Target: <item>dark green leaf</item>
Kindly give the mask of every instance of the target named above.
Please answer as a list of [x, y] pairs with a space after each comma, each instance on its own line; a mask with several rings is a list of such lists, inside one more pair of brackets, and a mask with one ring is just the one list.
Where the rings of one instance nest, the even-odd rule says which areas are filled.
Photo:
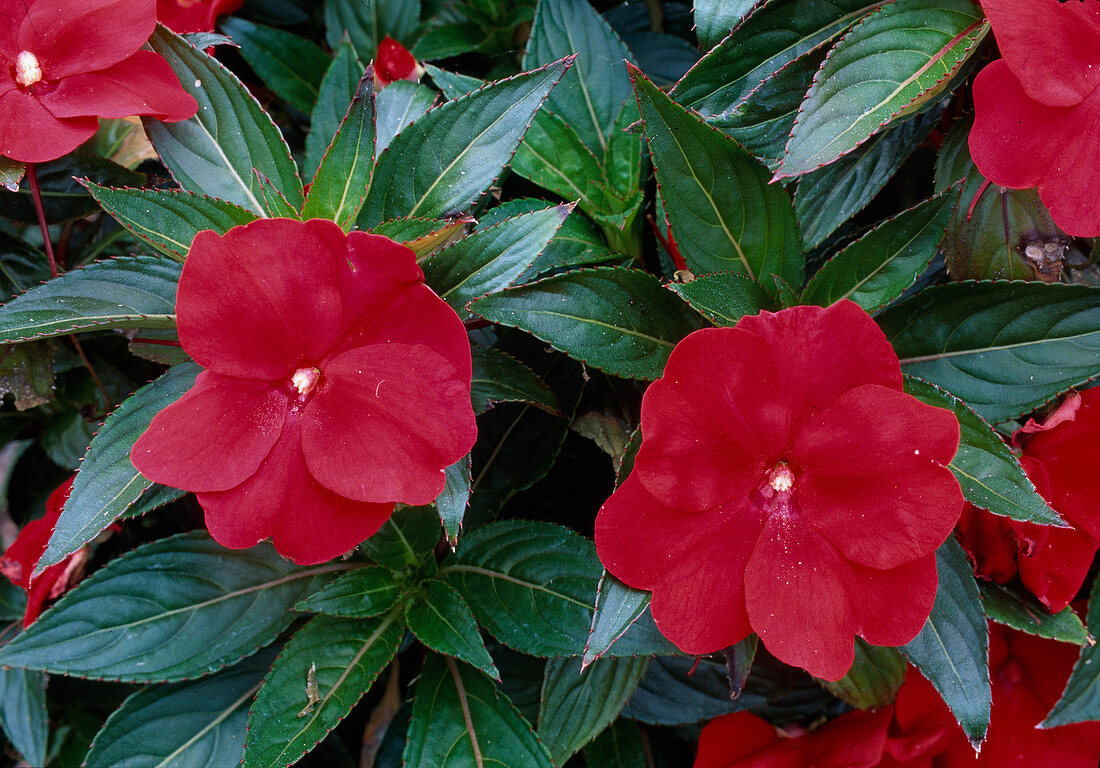
[[0, 725], [6, 737], [30, 766], [46, 765], [47, 738], [49, 734], [49, 726], [45, 692], [47, 679], [44, 673], [19, 669], [0, 669]]
[[718, 272], [700, 276], [686, 283], [671, 283], [670, 288], [678, 294], [708, 320], [719, 326], [733, 326], [745, 315], [758, 314], [761, 310], [773, 307], [774, 303], [762, 287], [743, 275], [732, 272]]
[[377, 234], [381, 234], [403, 244], [412, 250], [419, 260], [426, 258], [466, 235], [473, 218], [464, 216], [451, 219], [434, 219], [398, 218], [383, 222], [370, 230]]
[[[1081, 651], [1062, 696], [1045, 719], [1040, 725], [1045, 729], [1073, 723], [1100, 720], [1100, 663], [1096, 663], [1100, 656], [1100, 645], [1092, 644]], [[1093, 583], [1088, 606], [1087, 625], [1093, 629], [1100, 628], [1100, 574]]]
[[407, 44], [419, 24], [421, 0], [325, 0], [326, 41], [333, 50], [339, 47], [345, 34], [349, 37], [359, 57], [364, 61], [373, 61], [379, 43], [387, 35]]
[[318, 98], [311, 116], [310, 129], [305, 141], [306, 152], [303, 164], [304, 178], [313, 178], [330, 143], [344, 119], [351, 102], [356, 93], [358, 84], [364, 72], [364, 67], [359, 61], [351, 44], [346, 40], [334, 47], [336, 55], [321, 82]]
[[222, 23], [223, 29], [240, 47], [241, 55], [269, 89], [294, 109], [309, 115], [317, 102], [320, 85], [330, 63], [329, 58], [322, 49], [310, 40], [287, 31], [253, 23], [239, 17], [231, 17]]
[[522, 329], [543, 340], [574, 358], [617, 376], [646, 379], [659, 378], [674, 344], [699, 326], [697, 318], [683, 301], [662, 286], [657, 278], [639, 270], [610, 267], [573, 271], [487, 296], [472, 303], [470, 311], [494, 322]]
[[820, 681], [825, 688], [845, 702], [859, 709], [877, 709], [893, 702], [905, 679], [908, 663], [895, 648], [871, 645], [857, 636], [855, 643], [855, 660], [849, 672], [838, 682]]
[[271, 182], [261, 173], [254, 171], [259, 183], [259, 187], [264, 206], [269, 216], [299, 220], [303, 218], [298, 209], [291, 204]]
[[253, 170], [265, 175], [296, 209], [300, 209], [303, 202], [302, 184], [286, 143], [270, 117], [236, 77], [219, 62], [165, 28], [160, 26], [148, 42], [155, 52], [165, 57], [179, 78], [184, 89], [198, 100], [199, 112], [189, 120], [173, 123], [145, 119], [146, 130], [156, 150], [175, 178], [185, 190], [219, 198], [238, 204], [259, 215], [264, 215], [260, 182]]
[[[404, 628], [394, 612], [384, 616], [370, 619], [348, 619], [321, 615], [313, 619], [295, 634], [282, 650], [264, 680], [249, 714], [243, 764], [248, 768], [283, 768], [292, 764], [318, 744], [350, 711], [393, 657], [404, 635]], [[316, 689], [311, 691], [311, 677]]]
[[202, 532], [178, 535], [146, 544], [112, 561], [68, 593], [21, 635], [0, 650], [0, 664], [80, 677], [137, 682], [170, 682], [209, 674], [241, 659], [275, 639], [295, 619], [289, 610], [302, 596], [317, 588], [317, 576], [347, 568], [338, 564], [301, 569], [286, 561], [265, 543], [248, 550], [226, 550]]
[[310, 595], [294, 606], [294, 610], [351, 618], [370, 618], [387, 612], [395, 605], [402, 594], [403, 586], [390, 569], [379, 566], [370, 566], [356, 569], [338, 577], [319, 591]]
[[539, 107], [571, 62], [566, 60], [492, 84], [430, 110], [395, 138], [379, 156], [359, 225], [368, 229], [387, 219], [398, 217], [438, 217], [464, 210], [487, 190], [510, 159]]
[[417, 684], [404, 756], [404, 765], [408, 768], [462, 768], [485, 765], [531, 768], [552, 768], [551, 760], [526, 721], [483, 673], [432, 653], [426, 661]]
[[551, 659], [547, 664], [541, 696], [538, 729], [539, 738], [550, 753], [555, 765], [561, 765], [574, 753], [591, 741], [615, 719], [636, 688], [649, 663], [649, 658], [622, 658], [600, 659], [582, 670], [580, 658]]
[[[696, 665], [696, 659], [679, 657], [656, 657], [651, 662], [635, 694], [631, 697], [623, 711], [624, 716], [647, 724], [676, 725], [695, 723], [746, 708], [747, 704], [754, 701], [752, 695], [744, 694], [736, 701], [730, 700], [730, 688], [725, 665], [704, 660]], [[822, 696], [829, 695], [821, 691]]]
[[358, 90], [349, 107], [346, 115], [322, 160], [309, 190], [303, 209], [303, 218], [325, 218], [336, 222], [346, 231], [350, 230], [363, 205], [374, 166], [375, 146], [375, 102], [373, 68], [368, 68], [358, 86]]
[[472, 488], [471, 455], [467, 455], [445, 470], [446, 481], [444, 489], [434, 502], [440, 521], [443, 526], [445, 538], [452, 548], [456, 547]]
[[645, 742], [641, 731], [637, 724], [623, 717], [616, 721], [585, 748], [584, 755], [588, 768], [646, 768]]
[[630, 632], [632, 645], [641, 646], [640, 653], [644, 655], [675, 655], [678, 651], [657, 629], [649, 612], [650, 593], [632, 588], [624, 584], [605, 570], [599, 581], [593, 617], [583, 654], [582, 663], [587, 666], [606, 654], [613, 644]]
[[7, 579], [0, 581], [0, 621], [7, 622], [22, 619], [26, 608], [26, 593]]
[[473, 349], [473, 376], [471, 394], [475, 413], [483, 413], [499, 402], [522, 402], [534, 405], [552, 413], [557, 409], [557, 397], [541, 378], [525, 365], [509, 355], [494, 348], [475, 345]]
[[689, 267], [697, 273], [733, 270], [759, 281], [774, 273], [795, 284], [801, 284], [803, 262], [799, 232], [790, 198], [782, 186], [770, 184], [767, 169], [736, 142], [686, 111], [634, 70], [632, 74], [671, 230]]
[[[914, 110], [937, 96], [990, 29], [979, 7], [967, 0], [900, 0], [885, 4], [862, 20], [834, 46], [803, 103], [778, 175], [797, 176], [828, 164], [850, 151], [886, 125], [894, 117]], [[868, 78], [867, 72], [875, 72], [875, 78]]]
[[48, 546], [36, 566], [37, 573], [63, 560], [86, 544], [127, 511], [153, 483], [139, 474], [130, 459], [130, 451], [138, 437], [147, 429], [153, 417], [165, 407], [179, 399], [193, 384], [200, 368], [191, 362], [174, 367], [159, 378], [139, 390], [110, 415], [92, 440], [74, 481], [72, 492], [56, 525]]
[[0, 231], [0, 296], [10, 296], [22, 292], [39, 283], [49, 279], [50, 275], [47, 258], [44, 252], [27, 244], [24, 240], [4, 232]]
[[[89, 179], [95, 182], [112, 186], [141, 186], [146, 182], [146, 177], [104, 158], [90, 155], [72, 154], [50, 162], [35, 165], [47, 221], [54, 222], [82, 217], [98, 211], [96, 203], [77, 179]], [[0, 215], [27, 224], [38, 223], [28, 184], [25, 179], [18, 192], [9, 192], [0, 186]]]
[[222, 235], [234, 226], [249, 223], [257, 218], [257, 214], [229, 202], [180, 190], [153, 190], [103, 187], [91, 182], [83, 182], [93, 196], [104, 209], [129, 231], [158, 250], [181, 261], [186, 257], [194, 237], [200, 231], [211, 229]]
[[869, 313], [873, 314], [900, 296], [923, 273], [934, 257], [954, 207], [955, 199], [951, 193], [941, 193], [885, 221], [827, 261], [808, 283], [802, 295], [803, 303], [827, 306], [844, 299], [851, 299]]
[[97, 735], [84, 762], [85, 768], [108, 768], [137, 765], [160, 766], [230, 766], [239, 764], [243, 753], [248, 707], [272, 658], [272, 654], [263, 653], [246, 660], [234, 667], [200, 681], [148, 686], [129, 697], [109, 718]]
[[934, 607], [924, 627], [916, 638], [899, 649], [937, 689], [974, 745], [980, 744], [988, 729], [991, 706], [991, 694], [988, 664], [988, 627], [971, 566], [966, 554], [953, 538], [949, 538], [937, 551], [937, 567], [939, 580]]
[[431, 507], [402, 507], [397, 508], [382, 528], [361, 545], [365, 553], [378, 563], [399, 572], [420, 565], [440, 540], [441, 535], [439, 518]]
[[497, 225], [477, 231], [449, 245], [421, 262], [427, 284], [462, 316], [468, 315], [465, 308], [468, 303], [488, 293], [501, 290], [511, 285], [532, 266], [572, 210], [573, 205], [558, 205], [508, 219]]
[[118, 328], [175, 328], [175, 295], [181, 267], [178, 262], [158, 257], [139, 256], [117, 258], [109, 261], [97, 262], [35, 287], [0, 307], [0, 343], [11, 343], [69, 334], [79, 330]]
[[549, 97], [547, 103], [548, 110], [559, 116], [576, 131], [588, 148], [600, 158], [606, 154], [613, 124], [623, 105], [632, 95], [624, 62], [634, 61], [630, 52], [607, 23], [586, 0], [540, 0], [537, 9], [523, 61], [524, 69], [532, 69], [574, 54], [579, 54], [575, 65]]
[[980, 579], [978, 585], [986, 615], [993, 621], [1027, 633], [1081, 646], [1089, 645], [1091, 640], [1088, 630], [1072, 608], [1068, 606], [1053, 615], [1032, 596], [1023, 597], [1007, 587]]
[[437, 95], [435, 91], [420, 84], [407, 81], [396, 81], [388, 85], [376, 95], [376, 134], [375, 157], [379, 155], [398, 133], [424, 114], [435, 102]]
[[939, 388], [908, 375], [905, 381], [906, 392], [931, 405], [952, 410], [960, 424], [960, 447], [949, 468], [954, 472], [967, 499], [975, 505], [999, 515], [1045, 525], [1064, 525], [1064, 521], [1039, 494], [1011, 450], [999, 435], [977, 414], [962, 401]]
[[712, 48], [724, 38], [759, 4], [761, 0], [696, 0], [693, 4], [695, 29], [701, 47], [705, 50]]
[[[528, 282], [543, 273], [565, 267], [605, 262], [621, 256], [611, 251], [595, 225], [575, 209], [566, 219], [546, 248], [529, 270], [520, 278], [520, 282]], [[542, 210], [546, 207], [546, 201], [529, 198], [524, 198], [505, 202], [480, 216], [477, 228], [485, 228], [516, 215]]]
[[591, 150], [586, 147], [577, 132], [560, 117], [551, 112], [539, 111], [510, 163], [513, 170], [521, 176], [567, 200], [577, 200], [584, 210], [593, 211], [610, 208], [609, 197], [599, 183], [606, 183], [602, 166]]
[[53, 358], [55, 352], [53, 343], [49, 340], [35, 341], [0, 347], [0, 397], [9, 393], [13, 395], [13, 403], [17, 411], [22, 411], [51, 402], [55, 396], [56, 382]]
[[1010, 420], [1037, 408], [1072, 387], [1079, 386], [1100, 375], [1100, 288], [1031, 282], [963, 282], [927, 289], [882, 313], [876, 318], [897, 352], [905, 373], [925, 379], [961, 398], [981, 416], [994, 423]]
[[420, 585], [421, 591], [413, 601], [406, 606], [405, 618], [409, 628], [422, 643], [433, 650], [466, 662], [498, 680], [500, 675], [482, 640], [475, 618], [466, 602], [456, 590], [444, 582], [430, 578]]

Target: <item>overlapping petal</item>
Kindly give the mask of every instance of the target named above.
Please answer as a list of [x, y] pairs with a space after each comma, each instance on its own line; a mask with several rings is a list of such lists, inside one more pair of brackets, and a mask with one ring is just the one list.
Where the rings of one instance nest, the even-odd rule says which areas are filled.
[[[0, 95], [0, 154], [26, 162], [46, 162], [57, 158], [91, 138], [98, 128], [98, 120], [94, 117], [59, 119], [46, 109], [38, 99], [25, 90], [14, 89]], [[62, 151], [58, 151], [58, 147], [68, 147]]]
[[120, 118], [132, 115], [146, 115], [169, 121], [185, 120], [196, 112], [197, 104], [194, 98], [180, 88], [178, 79], [164, 58], [150, 51], [139, 51], [130, 57], [98, 71], [78, 73], [64, 79], [53, 88], [43, 90], [40, 97], [42, 103], [55, 117], [62, 118], [93, 116], [104, 118]]
[[19, 49], [31, 51], [40, 61], [46, 81], [51, 82], [77, 74], [104, 69], [128, 57], [139, 50], [155, 29], [155, 0], [27, 0], [11, 3], [18, 15], [22, 10], [25, 14], [18, 33]]
[[157, 20], [179, 34], [195, 32], [211, 31], [218, 16], [232, 13], [241, 7], [243, 0], [157, 0]]

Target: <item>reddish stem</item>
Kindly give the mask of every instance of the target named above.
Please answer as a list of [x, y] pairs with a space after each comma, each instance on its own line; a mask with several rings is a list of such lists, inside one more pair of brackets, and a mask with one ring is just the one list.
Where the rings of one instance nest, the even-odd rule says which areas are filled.
[[48, 229], [39, 185], [34, 163], [27, 163], [25, 167], [27, 180], [31, 193], [33, 203], [43, 239], [44, 247], [48, 260], [52, 277], [57, 277], [59, 273]]
[[967, 210], [966, 221], [970, 221], [974, 210], [978, 202], [991, 183], [987, 178], [978, 189], [969, 205]]
[[491, 323], [481, 318], [472, 318], [464, 322], [464, 328], [468, 331], [476, 330], [482, 328], [489, 327]]
[[140, 337], [136, 337], [131, 340], [135, 343], [144, 343], [154, 345], [166, 346], [182, 348], [182, 345], [177, 341], [155, 339]]
[[667, 240], [657, 225], [652, 215], [647, 215], [647, 220], [660, 244], [669, 255], [677, 271], [688, 271], [688, 267], [680, 252], [670, 229], [669, 228]]

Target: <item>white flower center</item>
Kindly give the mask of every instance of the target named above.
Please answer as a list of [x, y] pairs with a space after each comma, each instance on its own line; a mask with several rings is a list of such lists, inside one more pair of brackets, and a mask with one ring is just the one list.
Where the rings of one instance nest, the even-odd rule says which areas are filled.
[[315, 388], [320, 378], [321, 373], [318, 368], [314, 367], [297, 369], [291, 379], [293, 385], [301, 398], [307, 397]]
[[43, 76], [42, 69], [36, 56], [31, 51], [21, 51], [17, 57], [15, 67], [15, 79], [18, 84], [24, 87], [28, 87], [42, 80]]
[[793, 487], [795, 479], [794, 475], [786, 464], [781, 463], [770, 472], [767, 479], [767, 483], [774, 491], [782, 493], [790, 491]]

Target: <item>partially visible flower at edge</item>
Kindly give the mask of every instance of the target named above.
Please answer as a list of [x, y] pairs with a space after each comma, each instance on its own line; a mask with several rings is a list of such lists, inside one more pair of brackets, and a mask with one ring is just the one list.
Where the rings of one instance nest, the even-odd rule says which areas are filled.
[[376, 89], [380, 89], [396, 81], [403, 80], [414, 82], [418, 81], [424, 70], [422, 66], [404, 46], [387, 34], [379, 44], [373, 64]]
[[36, 577], [32, 578], [33, 571], [47, 548], [49, 541], [72, 489], [75, 474], [50, 494], [46, 502], [44, 516], [29, 522], [23, 527], [15, 541], [0, 558], [0, 572], [14, 584], [27, 592], [27, 602], [23, 622], [24, 629], [34, 622], [41, 613], [46, 602], [54, 600], [74, 585], [82, 576], [89, 552], [85, 547], [70, 555], [61, 562], [49, 567]]
[[398, 503], [429, 504], [444, 489], [444, 470], [469, 452], [477, 436], [471, 400], [471, 350], [463, 322], [426, 284], [412, 251], [380, 235], [344, 231], [330, 220], [262, 219], [230, 230], [223, 236], [207, 230], [196, 235], [181, 275], [176, 301], [179, 338], [184, 349], [205, 369], [181, 399], [161, 411], [131, 450], [132, 463], [148, 479], [196, 493], [212, 537], [227, 548], [247, 548], [270, 536], [278, 552], [301, 564], [321, 563], [349, 551], [380, 528]]
[[1017, 189], [1035, 187], [1059, 227], [1073, 236], [1100, 236], [1100, 207], [1096, 203], [1093, 184], [1100, 173], [1100, 143], [1094, 140], [1100, 121], [1100, 45], [1100, 4], [1057, 0], [980, 0], [1003, 57], [987, 65], [974, 80], [975, 121], [969, 136], [970, 153], [979, 171], [994, 184]]
[[706, 654], [730, 647], [754, 630], [774, 657], [828, 680], [839, 680], [853, 663], [855, 635], [877, 645], [903, 645], [919, 632], [931, 610], [937, 583], [934, 551], [949, 535], [964, 505], [960, 487], [948, 467], [958, 447], [959, 425], [951, 412], [931, 407], [904, 393], [898, 358], [879, 328], [857, 304], [845, 300], [829, 308], [807, 306], [742, 318], [735, 327], [706, 329], [690, 334], [675, 347], [662, 375], [644, 394], [641, 418], [642, 443], [631, 474], [600, 509], [595, 526], [597, 550], [607, 570], [632, 587], [652, 591], [651, 611], [660, 630], [685, 653]]
[[142, 48], [156, 27], [154, 0], [28, 0], [4, 3], [7, 10], [0, 18], [0, 155], [19, 162], [36, 163], [49, 161], [67, 154], [95, 134], [99, 118], [118, 118], [147, 114], [167, 122], [185, 120], [197, 112], [196, 100], [184, 91], [164, 57]]
[[205, 32], [213, 30], [216, 20], [219, 16], [233, 13], [243, 5], [243, 0], [156, 0], [157, 20], [177, 33]]

